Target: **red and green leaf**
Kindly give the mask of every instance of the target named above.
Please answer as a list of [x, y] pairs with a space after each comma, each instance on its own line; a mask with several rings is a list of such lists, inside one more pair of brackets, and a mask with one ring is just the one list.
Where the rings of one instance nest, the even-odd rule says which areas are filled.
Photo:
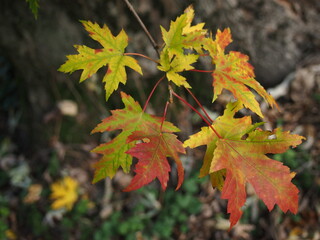
[[230, 219], [231, 227], [237, 223], [242, 214], [241, 208], [244, 204], [246, 199], [245, 186], [247, 182], [251, 184], [259, 197], [266, 205], [270, 211], [276, 203], [284, 212], [289, 211], [296, 213], [298, 206], [298, 190], [291, 181], [295, 173], [290, 173], [290, 169], [281, 163], [266, 156], [266, 154], [273, 153], [281, 153], [286, 151], [290, 147], [296, 147], [305, 138], [279, 129], [272, 131], [264, 131], [257, 127], [262, 123], [252, 124], [251, 117], [234, 118], [234, 114], [243, 105], [238, 102], [228, 104], [223, 116], [219, 117], [211, 127], [217, 131], [221, 137], [217, 137], [210, 127], [203, 127], [201, 131], [191, 136], [184, 144], [184, 146], [193, 148], [202, 145], [208, 145], [204, 163], [201, 172], [201, 176], [208, 174], [215, 174], [210, 179], [214, 178], [215, 187], [221, 186], [221, 179], [225, 178], [222, 189], [222, 198], [228, 199], [228, 213], [230, 213]]
[[[183, 169], [177, 154], [173, 151], [175, 150], [182, 153], [184, 150], [181, 143], [176, 139], [174, 140], [175, 135], [171, 133], [181, 131], [171, 123], [166, 121], [162, 122], [162, 118], [150, 115], [143, 112], [141, 106], [130, 96], [122, 92], [121, 95], [125, 108], [111, 111], [112, 115], [103, 120], [91, 133], [111, 131], [120, 129], [123, 131], [109, 142], [104, 143], [92, 150], [92, 151], [103, 155], [100, 161], [94, 165], [95, 171], [93, 183], [97, 182], [107, 177], [113, 178], [120, 166], [126, 174], [129, 172], [132, 164], [132, 156], [137, 157], [132, 153], [133, 149], [139, 149], [143, 152], [139, 143], [136, 147], [135, 145], [138, 140], [144, 140], [149, 137], [153, 140], [149, 144], [150, 149], [157, 142], [160, 144], [159, 149], [152, 148], [151, 153], [154, 149], [154, 158], [152, 161], [159, 159], [159, 163], [160, 165], [162, 160], [164, 162], [162, 154], [165, 148], [164, 144], [174, 145], [167, 149], [168, 156], [172, 157], [176, 162], [178, 166], [179, 180], [179, 187], [183, 180]], [[138, 139], [137, 133], [145, 133], [145, 137]], [[166, 183], [162, 178], [162, 184]], [[163, 133], [159, 132], [161, 127]], [[150, 174], [155, 169], [151, 169]], [[147, 172], [144, 176], [148, 176]], [[153, 131], [151, 125], [154, 129]]]
[[142, 74], [141, 68], [136, 60], [129, 56], [124, 56], [124, 51], [128, 44], [128, 35], [122, 30], [117, 36], [113, 36], [109, 28], [105, 25], [101, 28], [97, 23], [93, 23], [89, 21], [82, 21], [82, 24], [89, 33], [91, 38], [97, 41], [102, 45], [103, 49], [93, 49], [86, 46], [78, 45], [74, 46], [78, 50], [78, 55], [71, 55], [67, 56], [67, 61], [59, 69], [60, 72], [71, 73], [77, 70], [83, 70], [80, 79], [81, 82], [89, 78], [104, 66], [108, 65], [108, 69], [103, 79], [105, 83], [106, 99], [107, 101], [110, 96], [118, 87], [119, 83], [126, 84], [127, 78], [125, 67], [129, 67], [134, 70]]
[[154, 124], [149, 124], [144, 126], [144, 130], [134, 132], [128, 139], [130, 142], [139, 140], [143, 142], [138, 144], [126, 152], [139, 160], [135, 167], [135, 175], [130, 184], [124, 191], [130, 191], [138, 189], [154, 180], [156, 177], [160, 182], [163, 190], [166, 189], [169, 177], [170, 167], [167, 157], [171, 158], [177, 163], [178, 181], [177, 190], [181, 185], [184, 178], [184, 172], [182, 164], [179, 158], [179, 153], [185, 153], [185, 150], [182, 144], [177, 138], [178, 137], [170, 132], [161, 132], [159, 126]]
[[[92, 151], [103, 155], [100, 161], [94, 165], [95, 171], [93, 182], [94, 183], [108, 177], [112, 178], [120, 166], [124, 172], [128, 173], [132, 164], [132, 156], [126, 153], [126, 152], [135, 145], [134, 141], [128, 142], [128, 137], [135, 131], [143, 130], [146, 124], [156, 124], [160, 127], [162, 120], [162, 118], [150, 115], [143, 112], [141, 106], [130, 96], [122, 92], [121, 94], [123, 102], [125, 106], [123, 109], [113, 110], [111, 116], [103, 120], [91, 133], [110, 131], [120, 129], [123, 131], [112, 140], [106, 143], [104, 143], [92, 150]], [[165, 121], [162, 127], [164, 131], [169, 131], [173, 132], [180, 130], [169, 122]]]

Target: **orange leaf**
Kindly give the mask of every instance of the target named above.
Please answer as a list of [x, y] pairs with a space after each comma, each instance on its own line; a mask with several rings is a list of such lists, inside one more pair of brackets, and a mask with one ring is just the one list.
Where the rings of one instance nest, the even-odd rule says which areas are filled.
[[213, 62], [216, 66], [212, 74], [214, 91], [213, 102], [221, 94], [223, 89], [229, 90], [237, 100], [244, 104], [244, 106], [257, 114], [261, 117], [263, 117], [259, 104], [254, 95], [249, 88], [253, 89], [269, 103], [271, 107], [277, 106], [275, 101], [255, 79], [255, 75], [253, 70], [253, 66], [248, 62], [249, 58], [248, 56], [239, 52], [232, 51], [227, 54], [224, 52], [226, 46], [232, 42], [230, 30], [229, 27], [222, 32], [218, 29], [215, 42], [211, 39], [207, 39], [205, 43], [204, 48], [208, 50]]
[[230, 28], [226, 28], [222, 33], [218, 28], [216, 36], [216, 43], [220, 48], [223, 51], [227, 45], [228, 46], [232, 41], [232, 40]]
[[224, 175], [222, 171], [226, 171], [225, 176], [226, 178], [222, 190], [222, 198], [228, 199], [228, 213], [230, 213], [230, 219], [231, 227], [238, 222], [242, 214], [241, 208], [244, 204], [246, 199], [245, 185], [247, 182], [251, 184], [259, 197], [265, 203], [270, 211], [277, 203], [283, 212], [290, 211], [296, 214], [298, 207], [298, 189], [293, 185], [291, 181], [295, 174], [290, 172], [290, 169], [281, 163], [266, 156], [265, 154], [273, 153], [284, 153], [290, 146], [295, 147], [301, 143], [304, 137], [284, 132], [280, 129], [275, 129], [273, 132], [261, 130], [258, 126], [262, 123], [252, 124], [251, 117], [234, 118], [234, 114], [241, 108], [242, 104], [236, 102], [228, 104], [223, 116], [219, 117], [211, 127], [220, 134], [221, 138], [217, 137], [209, 127], [203, 127], [201, 131], [191, 136], [183, 145], [193, 148], [202, 145], [208, 145], [203, 166], [201, 170], [201, 175], [210, 174], [212, 180], [212, 174], [215, 174], [213, 179], [214, 187], [219, 187], [221, 184], [221, 180]]

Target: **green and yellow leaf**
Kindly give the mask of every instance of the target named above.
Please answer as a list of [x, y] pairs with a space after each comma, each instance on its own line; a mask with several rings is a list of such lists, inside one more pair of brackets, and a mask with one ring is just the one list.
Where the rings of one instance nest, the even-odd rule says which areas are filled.
[[171, 81], [177, 85], [178, 86], [183, 86], [187, 88], [191, 88], [185, 77], [184, 77], [177, 73], [187, 70], [195, 69], [194, 68], [194, 67], [190, 65], [198, 60], [198, 55], [192, 54], [185, 55], [183, 59], [178, 58], [180, 57], [175, 57], [170, 63], [168, 60], [167, 52], [162, 52], [161, 56], [160, 57], [160, 62], [163, 64], [158, 67], [159, 70], [166, 72], [166, 75], [169, 81]]
[[80, 79], [81, 82], [89, 78], [101, 68], [108, 65], [108, 69], [103, 79], [105, 83], [106, 101], [114, 91], [118, 89], [119, 83], [126, 84], [127, 78], [125, 67], [128, 67], [142, 74], [141, 68], [136, 60], [129, 56], [124, 55], [124, 51], [128, 44], [128, 36], [123, 29], [117, 36], [113, 36], [109, 28], [105, 25], [101, 28], [97, 23], [93, 23], [89, 21], [82, 21], [83, 25], [88, 32], [91, 38], [97, 41], [102, 45], [103, 49], [93, 49], [86, 46], [78, 45], [75, 46], [79, 54], [67, 56], [67, 61], [59, 69], [60, 72], [71, 73], [77, 70], [83, 70]]
[[186, 49], [194, 50], [198, 53], [202, 53], [202, 41], [205, 39], [206, 29], [203, 29], [205, 23], [200, 23], [196, 25], [191, 26], [194, 16], [194, 11], [191, 5], [185, 11], [185, 13], [180, 16], [174, 21], [171, 21], [170, 28], [167, 32], [162, 26], [161, 28], [163, 39], [165, 44], [162, 50], [160, 58], [158, 69], [162, 71], [166, 72], [168, 80], [172, 81], [178, 86], [183, 86], [187, 88], [191, 88], [191, 86], [187, 83], [186, 78], [177, 73], [195, 68], [191, 64], [195, 63], [200, 55], [196, 54], [185, 53]]
[[162, 26], [161, 29], [163, 38], [165, 45], [163, 51], [168, 51], [169, 62], [174, 57], [172, 56], [184, 57], [184, 49], [193, 49], [199, 52], [202, 52], [202, 41], [205, 37], [207, 30], [203, 28], [205, 23], [200, 23], [191, 27], [191, 24], [194, 18], [194, 10], [192, 6], [189, 6], [185, 11], [185, 13], [178, 17], [175, 21], [171, 21], [169, 31], [166, 31]]

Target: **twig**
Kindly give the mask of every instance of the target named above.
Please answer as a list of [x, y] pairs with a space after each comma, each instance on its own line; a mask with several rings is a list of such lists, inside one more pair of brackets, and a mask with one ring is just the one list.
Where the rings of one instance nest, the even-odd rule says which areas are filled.
[[150, 94], [149, 95], [147, 100], [144, 106], [143, 111], [144, 113], [150, 100], [152, 95], [153, 95], [154, 92], [157, 87], [160, 83], [165, 77], [165, 75], [159, 79], [153, 88]]
[[210, 122], [197, 110], [184, 99], [177, 94], [171, 89], [172, 94], [185, 104], [200, 116], [209, 127], [216, 135], [219, 139], [222, 139], [222, 136], [218, 133]]
[[167, 114], [168, 104], [169, 106], [169, 101], [167, 101], [166, 104], [162, 119], [160, 129], [161, 134], [162, 132], [163, 124], [165, 120]]
[[128, 56], [133, 55], [142, 57], [154, 62], [154, 63], [159, 64], [159, 62], [158, 61], [151, 58], [142, 54], [136, 53], [125, 53], [122, 55], [127, 55]]
[[141, 19], [131, 4], [128, 0], [124, 0], [124, 1], [127, 5], [130, 11], [132, 12], [136, 19], [139, 23], [141, 27], [142, 28], [149, 39], [154, 48], [157, 53], [158, 57], [160, 57], [160, 54], [158, 50], [159, 49], [158, 45], [153, 38], [150, 33], [147, 29], [145, 25], [142, 21]]
[[208, 114], [201, 103], [199, 101], [193, 94], [190, 90], [191, 89], [189, 89], [185, 87], [185, 88], [192, 97], [196, 102], [206, 116], [211, 122], [212, 123], [213, 121]]

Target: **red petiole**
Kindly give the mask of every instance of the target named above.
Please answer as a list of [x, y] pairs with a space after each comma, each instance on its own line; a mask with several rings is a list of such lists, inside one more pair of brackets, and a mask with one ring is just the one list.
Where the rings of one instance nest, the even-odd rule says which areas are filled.
[[148, 97], [148, 98], [144, 106], [143, 111], [144, 113], [150, 100], [155, 90], [160, 83], [165, 77], [166, 76], [164, 76], [160, 78], [155, 85], [152, 90]]
[[216, 131], [208, 120], [197, 110], [184, 99], [182, 98], [172, 90], [171, 90], [173, 95], [178, 98], [178, 99], [184, 103], [195, 112], [201, 117], [204, 121], [211, 129], [216, 135], [218, 138], [222, 139], [221, 135]]
[[149, 60], [155, 63], [159, 64], [159, 62], [158, 61], [151, 58], [145, 55], [137, 53], [124, 53], [124, 55], [129, 56], [139, 56]]

